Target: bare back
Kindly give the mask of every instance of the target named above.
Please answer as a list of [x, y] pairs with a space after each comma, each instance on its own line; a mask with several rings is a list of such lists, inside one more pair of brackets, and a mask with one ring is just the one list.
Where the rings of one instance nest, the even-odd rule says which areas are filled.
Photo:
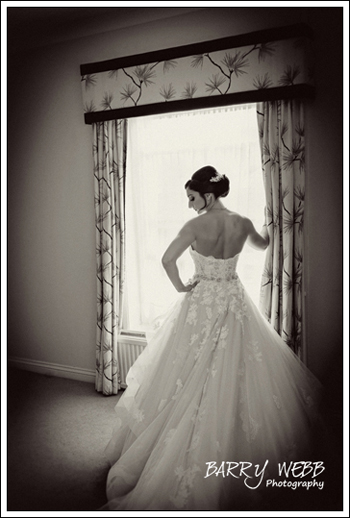
[[195, 250], [202, 255], [207, 256], [212, 256], [219, 259], [226, 259], [234, 256], [241, 252], [248, 236], [246, 223], [246, 219], [236, 213], [225, 210], [219, 210], [215, 211], [211, 211], [198, 217], [193, 220], [194, 228], [196, 239], [192, 245]]

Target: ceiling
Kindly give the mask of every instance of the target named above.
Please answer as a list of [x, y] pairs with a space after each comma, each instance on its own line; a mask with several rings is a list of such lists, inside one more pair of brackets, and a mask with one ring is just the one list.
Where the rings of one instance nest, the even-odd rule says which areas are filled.
[[138, 7], [7, 7], [7, 36], [8, 52], [18, 52], [90, 35], [149, 22], [156, 20], [180, 15], [186, 12], [199, 10], [203, 8]]

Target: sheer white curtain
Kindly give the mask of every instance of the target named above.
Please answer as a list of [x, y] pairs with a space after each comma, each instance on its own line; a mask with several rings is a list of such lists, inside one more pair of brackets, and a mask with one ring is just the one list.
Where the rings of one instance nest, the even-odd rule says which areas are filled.
[[[259, 231], [263, 223], [265, 200], [262, 176], [258, 129], [256, 117], [256, 104], [129, 119], [129, 141], [126, 188], [126, 256], [127, 326], [133, 330], [146, 329], [154, 318], [164, 312], [178, 295], [167, 277], [161, 264], [161, 258], [166, 248], [187, 220], [197, 215], [189, 210], [184, 184], [196, 170], [205, 165], [213, 165], [218, 171], [227, 175], [230, 180], [231, 189], [229, 195], [222, 200], [228, 208], [250, 218]], [[240, 257], [238, 272], [250, 296], [258, 304], [261, 278], [265, 254], [246, 246]], [[192, 261], [187, 250], [177, 263], [184, 282], [193, 275]]]

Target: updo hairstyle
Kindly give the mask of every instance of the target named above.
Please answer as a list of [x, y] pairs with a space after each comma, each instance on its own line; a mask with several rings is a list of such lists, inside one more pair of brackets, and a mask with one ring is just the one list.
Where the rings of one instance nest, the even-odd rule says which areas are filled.
[[205, 202], [205, 207], [207, 206], [207, 202], [204, 196], [205, 193], [214, 193], [215, 198], [224, 197], [228, 195], [230, 187], [229, 186], [229, 179], [224, 175], [219, 174], [216, 169], [212, 166], [204, 166], [195, 172], [185, 185], [185, 189], [189, 189], [198, 192]]

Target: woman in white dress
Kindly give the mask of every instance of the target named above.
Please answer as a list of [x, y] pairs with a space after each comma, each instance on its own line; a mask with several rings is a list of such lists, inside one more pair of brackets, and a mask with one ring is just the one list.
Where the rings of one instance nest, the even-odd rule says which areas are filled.
[[[189, 204], [199, 215], [184, 226], [165, 252], [161, 262], [176, 290], [183, 293], [168, 313], [129, 372], [127, 379], [128, 386], [116, 406], [117, 426], [105, 451], [111, 465], [107, 481], [107, 510], [225, 510], [259, 508], [266, 489], [266, 480], [277, 476], [278, 463], [303, 460], [308, 447], [312, 422], [316, 414], [316, 403], [320, 389], [319, 382], [276, 333], [252, 302], [237, 276], [236, 267], [241, 250], [246, 243], [258, 249], [265, 250], [269, 243], [266, 225], [259, 234], [250, 220], [225, 208], [221, 200], [229, 191], [229, 180], [208, 165], [195, 173], [185, 186]], [[187, 285], [181, 281], [176, 263], [181, 254], [189, 247], [195, 266], [195, 275]]]

